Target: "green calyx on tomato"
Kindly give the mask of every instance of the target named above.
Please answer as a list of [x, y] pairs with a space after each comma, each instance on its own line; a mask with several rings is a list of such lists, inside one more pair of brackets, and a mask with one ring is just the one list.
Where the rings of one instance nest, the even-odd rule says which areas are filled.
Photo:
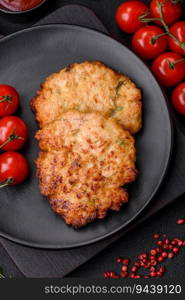
[[185, 58], [183, 58], [178, 54], [171, 52], [166, 52], [157, 57], [153, 62], [152, 66], [152, 70], [153, 72], [156, 76], [159, 81], [162, 85], [167, 87], [174, 86], [183, 80], [184, 80], [185, 76]]
[[4, 150], [5, 151], [15, 151], [21, 149], [24, 145], [28, 137], [28, 129], [24, 121], [21, 119], [15, 116], [7, 116], [1, 119], [0, 120], [0, 149]]
[[144, 59], [149, 60], [153, 59], [162, 53], [167, 49], [167, 41], [166, 32], [159, 27], [158, 27], [154, 25], [147, 25], [147, 26], [140, 28], [134, 35], [132, 39], [132, 48], [136, 54], [137, 54]]
[[11, 177], [7, 178], [7, 179], [4, 183], [0, 184], [0, 188], [4, 188], [5, 187], [13, 184], [14, 182], [14, 178]]
[[185, 58], [181, 58], [183, 59], [180, 59], [176, 61], [172, 62], [167, 59], [165, 60], [168, 62], [170, 70], [171, 69], [175, 69], [175, 65], [181, 62], [185, 61]]
[[5, 96], [1, 96], [1, 98], [0, 103], [5, 102], [10, 102], [11, 104], [12, 100], [12, 97], [8, 95], [3, 95]]
[[163, 36], [166, 36], [167, 35], [166, 31], [165, 33], [162, 33], [151, 38], [151, 43], [154, 45], [159, 38]]
[[4, 103], [7, 102], [6, 111], [9, 107], [9, 106], [12, 102], [12, 97], [9, 95], [5, 95], [1, 96], [1, 98], [0, 103]]
[[14, 131], [10, 135], [5, 142], [0, 145], [0, 149], [1, 149], [9, 143], [14, 140], [15, 140], [19, 139], [24, 140], [24, 138], [17, 135], [16, 133], [16, 129], [14, 129]]

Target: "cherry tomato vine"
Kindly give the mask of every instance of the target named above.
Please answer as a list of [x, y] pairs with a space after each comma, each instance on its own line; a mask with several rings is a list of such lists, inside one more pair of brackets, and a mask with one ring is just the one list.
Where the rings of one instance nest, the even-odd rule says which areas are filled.
[[[170, 36], [171, 38], [175, 40], [184, 51], [185, 49], [185, 42], [181, 42], [175, 35], [170, 32], [170, 28], [169, 27], [165, 21], [163, 15], [163, 10], [162, 12], [163, 4], [161, 2], [157, 1], [157, 3], [159, 11], [160, 17], [158, 18], [149, 18], [145, 17], [147, 16], [146, 14], [139, 17], [139, 20], [144, 23], [154, 22], [155, 21], [159, 21], [163, 26], [166, 32], [166, 35]], [[177, 0], [174, 0], [173, 3], [176, 4], [180, 1]], [[159, 38], [157, 37], [157, 35], [155, 39]]]

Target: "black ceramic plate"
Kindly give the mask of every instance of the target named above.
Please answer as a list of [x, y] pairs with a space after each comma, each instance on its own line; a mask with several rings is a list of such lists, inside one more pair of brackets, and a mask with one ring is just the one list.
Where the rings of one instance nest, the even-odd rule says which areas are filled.
[[[0, 82], [15, 86], [21, 95], [21, 110], [19, 114], [27, 123], [29, 127], [30, 139], [24, 151], [30, 163], [31, 171], [30, 177], [24, 184], [14, 187], [9, 187], [0, 191], [0, 235], [17, 242], [31, 246], [45, 248], [70, 248], [85, 245], [102, 239], [114, 233], [133, 221], [152, 199], [157, 191], [165, 175], [169, 162], [172, 144], [172, 132], [169, 114], [163, 93], [153, 76], [145, 65], [129, 50], [118, 42], [103, 34], [92, 30], [76, 26], [62, 25], [46, 25], [22, 31], [0, 40]], [[46, 198], [42, 197], [39, 191], [35, 171], [34, 160], [39, 152], [34, 136], [37, 129], [34, 117], [29, 107], [29, 101], [33, 97], [46, 76], [61, 69], [71, 63], [84, 61], [85, 60], [98, 60], [119, 71], [128, 75], [143, 91], [144, 126], [141, 132], [137, 137], [137, 145], [138, 153], [137, 166], [140, 172], [138, 180], [130, 187], [130, 202], [118, 213], [110, 213], [106, 219], [95, 222], [80, 230], [76, 230], [66, 225], [60, 217], [52, 212]]]

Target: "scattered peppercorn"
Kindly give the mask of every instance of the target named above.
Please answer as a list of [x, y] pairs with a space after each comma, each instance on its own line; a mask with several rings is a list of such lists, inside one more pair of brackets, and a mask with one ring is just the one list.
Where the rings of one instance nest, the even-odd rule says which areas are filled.
[[167, 245], [171, 244], [170, 243], [170, 240], [169, 239], [165, 239], [164, 243]]
[[158, 252], [154, 249], [153, 249], [150, 251], [151, 255], [156, 255], [157, 253]]
[[158, 259], [159, 262], [161, 262], [165, 259], [161, 256], [159, 256]]
[[174, 258], [175, 254], [173, 253], [169, 253], [168, 256], [169, 260], [170, 259]]
[[122, 271], [125, 272], [128, 270], [128, 267], [124, 265], [123, 264]]
[[177, 222], [178, 225], [184, 224], [185, 223], [185, 219], [179, 219]]
[[150, 275], [152, 277], [156, 277], [157, 273], [155, 272], [151, 272]]
[[157, 261], [156, 260], [152, 260], [151, 263], [152, 266], [156, 266], [157, 265]]
[[174, 251], [172, 252], [178, 253], [180, 249], [176, 247], [172, 249]]
[[[122, 264], [121, 272], [120, 275], [115, 272], [105, 272], [104, 275], [105, 278], [124, 278], [128, 277], [133, 278], [139, 278], [162, 277], [166, 270], [164, 266], [160, 266], [157, 268], [158, 264], [162, 262], [167, 259], [173, 259], [179, 252], [181, 247], [185, 245], [185, 241], [178, 238], [174, 238], [171, 240], [167, 238], [166, 234], [162, 235], [164, 239], [159, 241], [160, 235], [157, 233], [153, 235], [154, 239], [157, 239], [156, 244], [157, 248], [153, 248], [147, 253], [142, 253], [138, 255], [138, 260], [133, 262], [129, 268], [130, 261], [129, 259], [118, 257], [116, 260], [117, 262]], [[148, 269], [149, 274], [142, 275], [138, 273], [140, 269]], [[178, 220], [178, 224], [182, 224], [182, 219]]]
[[135, 266], [131, 268], [131, 270], [133, 273], [137, 271], [137, 267]]
[[160, 235], [156, 233], [156, 235], [155, 233], [153, 237], [155, 238], [153, 239], [157, 239], [161, 236]]
[[121, 276], [122, 278], [126, 278], [128, 275], [128, 273], [126, 272], [121, 272]]
[[123, 259], [123, 261], [122, 261], [124, 265], [128, 265], [129, 263], [129, 259]]
[[158, 242], [157, 240], [157, 244], [158, 246], [162, 246], [163, 244], [163, 243], [160, 239]]
[[169, 255], [168, 254], [167, 252], [162, 252], [162, 257], [165, 258]]
[[115, 260], [119, 263], [123, 262], [122, 261], [122, 257], [121, 259], [120, 257]]

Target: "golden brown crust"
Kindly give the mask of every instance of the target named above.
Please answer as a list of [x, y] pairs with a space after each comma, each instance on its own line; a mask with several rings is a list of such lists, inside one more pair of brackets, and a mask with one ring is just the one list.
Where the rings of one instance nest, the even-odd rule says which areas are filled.
[[[56, 194], [50, 198], [51, 208], [57, 213], [63, 216], [64, 219], [67, 224], [71, 225], [76, 228], [80, 228], [97, 219], [101, 219], [105, 218], [107, 214], [109, 209], [116, 211], [119, 211], [123, 203], [127, 203], [128, 199], [128, 194], [124, 189], [120, 188], [120, 189], [111, 190], [105, 189], [105, 191], [101, 190], [101, 194], [97, 195], [97, 196], [100, 201], [95, 205], [92, 200], [87, 202], [76, 199], [75, 203], [70, 200], [75, 197], [73, 196], [71, 199], [71, 195], [66, 194], [65, 197], [60, 200], [61, 198], [60, 194]], [[103, 201], [100, 200], [103, 199]]]
[[141, 92], [129, 78], [115, 71], [99, 62], [84, 62], [79, 64], [77, 63], [63, 69], [59, 72], [48, 77], [41, 87], [37, 94], [32, 100], [30, 105], [32, 109], [36, 114], [36, 118], [41, 128], [47, 124], [59, 118], [63, 112], [75, 109], [84, 112], [96, 111], [108, 116], [111, 116], [117, 120], [124, 128], [129, 130], [131, 133], [135, 133], [139, 131], [142, 125], [142, 113]]
[[66, 223], [75, 227], [79, 227], [83, 226], [97, 218], [101, 219], [105, 217], [109, 209], [114, 210], [119, 210], [123, 203], [128, 202], [128, 196], [125, 190], [120, 187], [125, 184], [134, 181], [137, 175], [137, 171], [135, 167], [136, 154], [134, 142], [134, 138], [125, 130], [111, 118], [107, 118], [98, 113], [84, 113], [77, 111], [70, 111], [62, 114], [60, 119], [46, 126], [37, 132], [36, 137], [42, 150], [36, 162], [37, 168], [37, 173], [40, 184], [41, 193], [49, 198], [53, 210], [64, 217]]

